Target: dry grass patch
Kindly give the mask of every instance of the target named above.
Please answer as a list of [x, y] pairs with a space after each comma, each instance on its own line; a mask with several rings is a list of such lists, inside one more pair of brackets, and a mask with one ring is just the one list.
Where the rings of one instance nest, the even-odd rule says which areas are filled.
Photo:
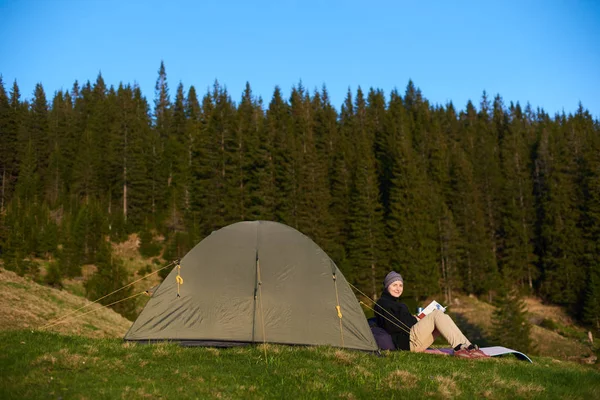
[[559, 306], [546, 304], [542, 303], [540, 299], [529, 297], [524, 299], [532, 323], [538, 323], [545, 319], [554, 320], [552, 321], [558, 322], [564, 325], [574, 325], [575, 323], [573, 319], [566, 313], [564, 309]]
[[86, 350], [88, 355], [98, 354], [99, 350], [97, 346], [89, 345], [85, 345], [84, 347]]
[[495, 308], [492, 305], [479, 300], [473, 296], [461, 296], [455, 298], [453, 303], [448, 308], [449, 312], [459, 314], [471, 324], [476, 325], [483, 328], [487, 333], [492, 326], [491, 318]]
[[173, 349], [166, 343], [157, 343], [153, 345], [153, 356], [158, 357], [162, 357], [167, 356], [173, 353]]
[[265, 352], [273, 354], [277, 354], [281, 353], [282, 349], [282, 347], [277, 345], [275, 345], [268, 343], [262, 343], [257, 346], [258, 348], [261, 352]]
[[219, 349], [212, 347], [207, 347], [206, 350], [208, 353], [214, 356], [220, 356], [220, 352], [221, 353]]
[[32, 362], [32, 366], [38, 366], [46, 364], [55, 365], [57, 361], [57, 358], [53, 355], [49, 353], [47, 353], [37, 358]]
[[93, 364], [88, 357], [75, 353], [70, 353], [68, 349], [61, 349], [59, 352], [59, 358], [58, 356], [59, 363], [68, 368], [73, 369], [78, 369], [84, 367], [86, 363], [89, 365]]
[[534, 343], [536, 353], [542, 356], [558, 357], [568, 359], [579, 359], [580, 357], [590, 353], [589, 347], [581, 343], [564, 337], [557, 333], [541, 327], [533, 325], [531, 331], [531, 336]]
[[514, 391], [517, 395], [524, 396], [535, 394], [539, 394], [545, 391], [544, 387], [540, 385], [532, 383], [524, 384], [516, 380], [504, 380], [496, 376], [495, 376], [488, 382], [493, 389], [495, 387]]
[[138, 251], [140, 243], [140, 239], [136, 233], [134, 233], [129, 235], [127, 240], [121, 243], [113, 243], [112, 246], [113, 253], [114, 255], [124, 259], [136, 258], [140, 256]]
[[360, 365], [356, 365], [354, 369], [349, 374], [353, 377], [360, 377], [369, 378], [373, 376], [373, 374], [366, 368]]
[[68, 349], [62, 349], [57, 353], [48, 353], [39, 357], [32, 362], [32, 366], [48, 366], [59, 367], [69, 369], [80, 369], [96, 365], [98, 358], [96, 357], [89, 357], [75, 353], [70, 353]]
[[247, 346], [243, 347], [235, 347], [231, 349], [231, 351], [233, 354], [242, 355], [248, 354], [249, 351]]
[[410, 372], [403, 370], [396, 370], [391, 373], [385, 378], [384, 383], [391, 389], [410, 389], [416, 387], [418, 383], [418, 377]]
[[315, 379], [316, 380], [309, 380], [307, 386], [308, 390], [311, 391], [320, 391], [325, 388], [325, 384], [320, 381]]
[[338, 363], [344, 365], [352, 365], [355, 363], [356, 359], [356, 355], [342, 350], [336, 350], [333, 354], [333, 359]]
[[439, 382], [438, 390], [440, 394], [443, 398], [454, 398], [460, 396], [462, 391], [457, 387], [455, 378], [452, 378], [444, 376], [436, 376], [435, 381]]

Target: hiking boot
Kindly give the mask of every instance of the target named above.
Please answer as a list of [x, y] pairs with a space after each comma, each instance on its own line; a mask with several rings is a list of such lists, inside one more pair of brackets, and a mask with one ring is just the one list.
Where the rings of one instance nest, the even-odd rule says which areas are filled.
[[470, 355], [471, 353], [471, 358], [486, 358], [491, 357], [479, 349], [475, 349], [473, 350], [469, 350]]
[[464, 344], [457, 345], [454, 349], [453, 355], [457, 357], [466, 358], [472, 358], [472, 354], [469, 350], [468, 346]]
[[468, 352], [471, 354], [471, 358], [485, 358], [490, 357], [482, 351], [480, 349], [478, 345], [474, 344], [470, 344], [467, 348]]
[[455, 350], [453, 354], [454, 356], [462, 358], [473, 358], [473, 357], [472, 353], [465, 349], [460, 349], [462, 350]]

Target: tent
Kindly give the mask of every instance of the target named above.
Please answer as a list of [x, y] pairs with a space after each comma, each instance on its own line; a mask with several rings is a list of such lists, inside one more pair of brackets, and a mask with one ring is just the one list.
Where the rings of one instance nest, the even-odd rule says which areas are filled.
[[180, 268], [175, 267], [155, 291], [145, 307], [124, 337], [127, 341], [149, 341], [170, 340], [192, 345], [230, 346], [263, 342], [296, 345], [326, 345], [377, 352], [377, 346], [360, 305], [341, 272], [325, 252], [307, 236], [284, 224], [266, 221], [245, 221], [230, 225], [212, 233], [198, 244], [181, 259]]

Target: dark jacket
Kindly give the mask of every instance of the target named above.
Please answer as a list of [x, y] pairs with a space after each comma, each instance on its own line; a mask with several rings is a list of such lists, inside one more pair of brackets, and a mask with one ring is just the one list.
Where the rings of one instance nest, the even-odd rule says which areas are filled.
[[377, 302], [374, 308], [378, 326], [384, 329], [390, 334], [397, 349], [404, 350], [410, 350], [410, 328], [416, 324], [417, 320], [410, 312], [406, 304], [400, 302], [398, 298], [393, 297], [387, 290], [384, 290], [380, 298]]

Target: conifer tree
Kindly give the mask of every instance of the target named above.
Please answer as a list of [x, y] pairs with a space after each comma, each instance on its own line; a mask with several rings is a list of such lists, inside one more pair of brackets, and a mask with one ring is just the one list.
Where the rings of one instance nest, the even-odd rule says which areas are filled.
[[[344, 244], [344, 254], [340, 254], [340, 258], [337, 262], [339, 267], [345, 272], [351, 273], [351, 269], [347, 258], [347, 247], [350, 229], [349, 228], [350, 223], [348, 210], [350, 209], [350, 197], [352, 182], [352, 175], [351, 168], [354, 163], [354, 159], [353, 150], [351, 145], [353, 138], [352, 138], [354, 115], [354, 105], [352, 93], [349, 89], [347, 95], [341, 108], [337, 138], [338, 140], [334, 142], [336, 150], [333, 155], [330, 166], [330, 185], [331, 199], [330, 212], [335, 222], [334, 231], [339, 241]], [[349, 280], [354, 277], [348, 276]]]
[[331, 210], [332, 201], [331, 190], [331, 178], [334, 156], [338, 148], [340, 139], [338, 134], [337, 119], [337, 114], [330, 102], [329, 95], [324, 85], [320, 92], [316, 92], [311, 100], [314, 140], [318, 168], [315, 172], [319, 182], [316, 186], [318, 201], [323, 203], [319, 205], [318, 243], [339, 266], [343, 266], [345, 255], [344, 244], [339, 239], [336, 223]]
[[430, 154], [429, 173], [436, 189], [435, 196], [437, 200], [436, 212], [438, 220], [438, 230], [440, 261], [440, 274], [446, 303], [452, 302], [455, 290], [460, 287], [460, 280], [458, 268], [460, 261], [460, 236], [452, 209], [450, 208], [452, 195], [451, 167], [452, 154], [457, 145], [456, 138], [459, 131], [459, 122], [453, 104], [449, 103], [445, 109], [441, 108], [436, 109], [435, 116], [432, 126], [432, 134], [427, 146]]
[[0, 74], [0, 213], [4, 212], [5, 206], [8, 202], [9, 194], [11, 191], [13, 170], [16, 168], [16, 161], [15, 156], [17, 148], [16, 142], [17, 136], [9, 100]]
[[431, 192], [427, 187], [427, 181], [425, 175], [420, 167], [411, 145], [404, 138], [397, 143], [390, 193], [390, 211], [386, 230], [390, 243], [390, 264], [391, 268], [402, 273], [405, 279], [411, 282], [406, 291], [407, 295], [416, 298], [422, 298], [439, 291], [438, 244], [438, 229], [434, 215], [430, 211], [429, 203], [431, 196]]
[[215, 82], [212, 91], [205, 96], [202, 103], [203, 112], [205, 120], [201, 129], [197, 145], [195, 147], [193, 171], [196, 188], [203, 187], [202, 191], [194, 196], [195, 210], [201, 211], [206, 220], [201, 222], [201, 230], [205, 234], [239, 220], [241, 216], [237, 156], [239, 142], [236, 140], [235, 123], [235, 108], [227, 91]]
[[532, 184], [528, 160], [530, 151], [530, 145], [527, 141], [527, 123], [518, 103], [516, 106], [511, 105], [511, 122], [504, 121], [503, 133], [500, 150], [501, 154], [501, 169], [504, 176], [502, 196], [502, 248], [499, 261], [502, 268], [511, 281], [522, 286], [528, 285], [529, 290], [533, 290], [533, 282], [538, 276], [533, 249], [533, 209]]
[[180, 83], [177, 88], [174, 104], [172, 106], [170, 124], [167, 137], [165, 139], [165, 144], [164, 159], [165, 167], [169, 172], [167, 179], [166, 189], [167, 213], [166, 226], [170, 232], [182, 232], [185, 230], [184, 221], [184, 214], [187, 212], [185, 202], [185, 194], [188, 190], [186, 152], [186, 132], [187, 119], [185, 113], [185, 99], [183, 89], [183, 85]]
[[61, 228], [59, 233], [60, 237], [61, 247], [57, 253], [57, 260], [61, 275], [67, 278], [73, 278], [81, 275], [81, 268], [84, 262], [84, 247], [80, 237], [76, 235], [75, 225], [76, 217], [73, 213], [67, 213], [61, 224]]
[[584, 301], [582, 309], [582, 320], [600, 332], [600, 269], [597, 264], [591, 267], [588, 274], [586, 288], [584, 296]]
[[376, 104], [370, 104], [368, 109], [360, 86], [356, 94], [354, 122], [352, 135], [355, 147], [356, 163], [352, 172], [352, 179], [349, 203], [349, 237], [347, 245], [348, 257], [352, 267], [352, 275], [356, 283], [375, 300], [378, 296], [380, 283], [387, 272], [382, 262], [384, 243], [382, 213], [379, 192], [379, 182], [377, 178], [376, 162], [373, 150], [373, 131], [378, 128], [378, 121], [376, 116], [380, 114]]
[[291, 132], [291, 117], [290, 106], [282, 97], [280, 88], [276, 86], [266, 114], [265, 127], [268, 140], [272, 143], [270, 155], [272, 162], [269, 175], [271, 190], [273, 194], [273, 208], [272, 212], [275, 220], [288, 225], [293, 225], [293, 201], [294, 185], [293, 154], [295, 146]]
[[264, 183], [267, 173], [268, 142], [263, 135], [264, 117], [262, 109], [261, 100], [254, 97], [249, 83], [247, 83], [237, 110], [237, 134], [239, 146], [238, 154], [239, 170], [241, 220], [249, 220], [264, 219], [268, 212], [265, 206], [265, 190]]
[[478, 186], [474, 166], [477, 149], [477, 113], [470, 100], [467, 105], [466, 112], [461, 115], [460, 141], [454, 149], [450, 162], [450, 172], [451, 194], [448, 199], [448, 203], [453, 214], [455, 223], [461, 239], [458, 245], [458, 269], [462, 279], [462, 289], [469, 293], [482, 294], [488, 292], [493, 286], [492, 282], [495, 278], [496, 261], [493, 256], [491, 239], [486, 230], [484, 201]]
[[491, 289], [495, 286], [498, 273], [497, 261], [498, 257], [498, 240], [500, 225], [498, 212], [501, 208], [499, 202], [502, 183], [499, 166], [499, 139], [503, 134], [505, 113], [501, 98], [497, 96], [493, 103], [493, 110], [490, 110], [490, 105], [486, 94], [484, 91], [475, 125], [476, 129], [475, 152], [471, 153], [474, 176], [481, 200], [485, 225], [485, 229], [491, 255], [487, 257], [488, 262], [484, 264], [481, 273], [485, 278], [480, 278], [482, 290], [486, 290], [491, 301]]
[[327, 180], [327, 166], [324, 159], [319, 156], [316, 146], [315, 124], [312, 106], [320, 107], [320, 99], [312, 100], [301, 84], [292, 90], [291, 103], [292, 128], [291, 132], [296, 141], [295, 161], [294, 165], [296, 185], [295, 190], [297, 194], [295, 199], [296, 209], [295, 215], [296, 219], [296, 228], [310, 237], [322, 246], [327, 242], [330, 236], [327, 230], [322, 225], [330, 220], [329, 211], [330, 195]]
[[152, 201], [152, 177], [150, 169], [152, 163], [153, 151], [151, 138], [152, 136], [149, 106], [139, 87], [133, 87], [131, 119], [131, 126], [127, 128], [130, 133], [127, 147], [129, 156], [126, 160], [127, 164], [127, 187], [123, 187], [127, 192], [127, 197], [124, 197], [124, 208], [127, 212], [126, 217], [127, 224], [138, 229], [151, 219]]
[[487, 122], [487, 102], [483, 101], [482, 114], [478, 114], [470, 100], [467, 104], [466, 112], [461, 115], [461, 125], [460, 144], [453, 153], [451, 161], [451, 180], [452, 194], [448, 200], [455, 219], [457, 228], [463, 239], [460, 245], [461, 260], [459, 266], [464, 283], [463, 288], [469, 293], [481, 294], [488, 293], [494, 287], [497, 276], [497, 268], [492, 237], [488, 229], [488, 223], [486, 201], [479, 183], [483, 181], [482, 177], [480, 154], [484, 133], [481, 129], [482, 119]]
[[[125, 286], [129, 283], [129, 275], [121, 260], [114, 256], [109, 242], [102, 240], [99, 246], [95, 262], [97, 270], [85, 284], [86, 294], [89, 299], [94, 301]], [[133, 300], [128, 300], [116, 304], [110, 307], [125, 317], [131, 319], [135, 318], [135, 304]], [[133, 287], [131, 286], [124, 289], [99, 301], [102, 304], [107, 305], [126, 298], [132, 296]]]
[[81, 137], [76, 155], [73, 172], [73, 179], [72, 192], [76, 197], [85, 201], [89, 201], [91, 197], [96, 197], [99, 193], [99, 185], [96, 167], [98, 165], [100, 153], [98, 153], [97, 144], [92, 131], [86, 128]]
[[577, 184], [578, 176], [578, 151], [580, 156], [581, 149], [578, 135], [567, 123], [566, 116], [557, 116], [549, 130], [542, 127], [537, 153], [538, 183], [539, 208], [541, 215], [538, 247], [542, 276], [540, 292], [546, 299], [556, 303], [572, 307], [581, 304], [586, 271], [578, 266], [585, 244], [581, 239], [582, 233], [579, 224], [581, 219], [580, 188]]
[[186, 210], [186, 224], [190, 239], [194, 244], [204, 237], [201, 227], [200, 220], [201, 213], [195, 209], [194, 204], [195, 192], [205, 190], [205, 188], [197, 188], [195, 183], [194, 172], [194, 163], [195, 149], [199, 142], [204, 119], [203, 111], [199, 102], [195, 87], [191, 86], [188, 91], [185, 103], [185, 114], [186, 118], [185, 133], [185, 144], [183, 160], [185, 164], [183, 181], [186, 182], [184, 189], [183, 198], [184, 209]]
[[[33, 151], [33, 156], [36, 162], [36, 168], [39, 168], [39, 171], [45, 171], [48, 164], [49, 148], [48, 144], [49, 128], [49, 112], [47, 99], [42, 85], [39, 82], [35, 87], [33, 100], [29, 108], [29, 114], [27, 118], [26, 129], [21, 129], [19, 133], [21, 134], [22, 152], [30, 151], [26, 148], [31, 144], [31, 151]], [[41, 194], [41, 188], [37, 188], [39, 189]]]
[[160, 219], [159, 212], [164, 210], [164, 205], [169, 179], [172, 175], [172, 169], [169, 164], [171, 160], [167, 160], [165, 156], [165, 144], [169, 135], [169, 130], [171, 126], [171, 121], [172, 107], [170, 98], [166, 71], [163, 60], [161, 62], [155, 87], [155, 95], [153, 117], [153, 128], [149, 137], [149, 142], [152, 150], [148, 160], [148, 164], [147, 168], [150, 179], [151, 212], [155, 223], [158, 223]]
[[406, 109], [404, 105], [403, 100], [397, 89], [394, 89], [391, 93], [387, 111], [384, 122], [385, 126], [383, 130], [375, 135], [375, 153], [378, 163], [378, 174], [380, 178], [380, 186], [381, 200], [383, 207], [384, 216], [387, 220], [390, 210], [390, 203], [389, 199], [391, 186], [392, 172], [394, 166], [395, 152], [396, 146], [400, 137], [406, 135], [405, 130], [407, 120]]
[[146, 169], [150, 152], [148, 146], [148, 140], [150, 125], [148, 114], [148, 105], [137, 88], [120, 85], [111, 100], [117, 110], [110, 129], [110, 140], [104, 166], [111, 176], [108, 202], [109, 204], [110, 234], [112, 239], [119, 240], [124, 239], [128, 229], [141, 227], [145, 218], [146, 213], [150, 211], [150, 199], [148, 179]]
[[32, 264], [27, 261], [26, 258], [29, 252], [26, 234], [28, 224], [26, 212], [25, 214], [19, 200], [14, 200], [8, 206], [5, 214], [2, 215], [2, 220], [5, 225], [7, 231], [3, 235], [1, 244], [2, 248], [2, 257], [5, 268], [13, 271], [22, 276], [31, 272], [35, 273], [35, 269], [32, 268]]
[[446, 304], [451, 304], [453, 300], [455, 292], [461, 287], [458, 268], [460, 260], [460, 239], [458, 230], [455, 224], [452, 212], [445, 203], [441, 202], [442, 213], [438, 221], [438, 227], [440, 254], [440, 270], [441, 284], [444, 294], [444, 300]]
[[501, 289], [499, 294], [495, 299], [494, 304], [496, 308], [493, 314], [493, 319], [492, 336], [494, 341], [503, 346], [523, 352], [527, 352], [531, 350], [532, 346], [530, 334], [531, 330], [531, 326], [527, 318], [527, 310], [524, 302], [516, 290]]
[[49, 137], [50, 143], [50, 153], [48, 170], [46, 175], [45, 196], [49, 203], [53, 206], [66, 199], [67, 195], [70, 160], [74, 155], [70, 148], [74, 140], [72, 106], [70, 95], [66, 92], [59, 91], [55, 95], [50, 112], [50, 133]]
[[206, 236], [217, 226], [215, 220], [218, 207], [216, 189], [216, 179], [219, 168], [218, 161], [218, 147], [217, 142], [210, 133], [209, 125], [215, 106], [213, 101], [213, 97], [210, 93], [206, 93], [202, 100], [201, 111], [198, 116], [196, 136], [192, 147], [191, 170], [191, 175], [193, 184], [191, 195], [191, 204], [194, 217], [197, 221], [199, 232], [201, 236]]
[[573, 129], [581, 133], [581, 140], [586, 143], [582, 147], [582, 159], [581, 163], [582, 175], [581, 185], [583, 201], [581, 227], [584, 241], [583, 254], [581, 258], [580, 267], [584, 267], [587, 271], [584, 287], [583, 303], [577, 311], [583, 321], [600, 331], [600, 133], [599, 124], [594, 125], [591, 115], [581, 105], [573, 118]]
[[20, 92], [17, 84], [15, 80], [8, 99], [8, 104], [3, 105], [9, 107], [3, 113], [0, 146], [0, 158], [2, 178], [2, 182], [0, 190], [0, 214], [5, 210], [13, 194], [19, 171], [19, 131], [22, 125], [26, 109], [26, 105], [22, 104], [20, 100]]
[[73, 167], [73, 188], [75, 195], [87, 202], [92, 198], [99, 198], [101, 194], [109, 191], [110, 181], [114, 178], [108, 174], [103, 167], [103, 158], [110, 158], [108, 151], [110, 144], [109, 128], [110, 122], [114, 120], [114, 116], [107, 98], [107, 88], [100, 73], [93, 87], [87, 84], [83, 101], [84, 106], [87, 110], [88, 115], [81, 127], [83, 129], [80, 137]]

